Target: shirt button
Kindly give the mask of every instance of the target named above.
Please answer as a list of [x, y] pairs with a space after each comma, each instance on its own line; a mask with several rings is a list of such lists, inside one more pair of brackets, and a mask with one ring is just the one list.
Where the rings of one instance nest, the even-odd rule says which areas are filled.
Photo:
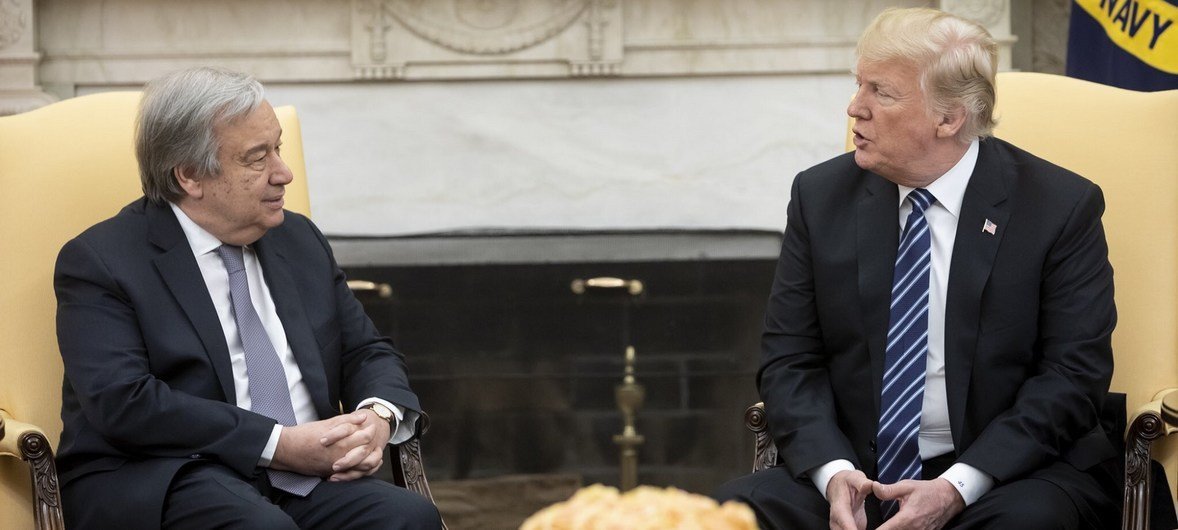
[[870, 441], [869, 442], [869, 448], [872, 453], [876, 453], [877, 451], [877, 445], [875, 440], [874, 439]]

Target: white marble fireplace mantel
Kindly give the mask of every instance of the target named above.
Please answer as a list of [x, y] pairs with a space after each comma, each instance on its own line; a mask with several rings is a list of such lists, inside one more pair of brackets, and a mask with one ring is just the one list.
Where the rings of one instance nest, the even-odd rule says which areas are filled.
[[327, 233], [359, 235], [403, 235], [475, 229], [534, 230], [782, 229], [789, 182], [797, 171], [842, 152], [846, 102], [854, 89], [849, 73], [857, 34], [880, 10], [893, 5], [935, 5], [982, 21], [1003, 44], [1003, 68], [1010, 67], [1010, 0], [879, 1], [875, 0], [285, 0], [149, 2], [138, 0], [0, 0], [0, 115], [21, 111], [61, 98], [114, 89], [136, 88], [162, 73], [187, 66], [218, 65], [250, 72], [265, 83], [272, 103], [297, 105], [302, 119], [314, 216]]

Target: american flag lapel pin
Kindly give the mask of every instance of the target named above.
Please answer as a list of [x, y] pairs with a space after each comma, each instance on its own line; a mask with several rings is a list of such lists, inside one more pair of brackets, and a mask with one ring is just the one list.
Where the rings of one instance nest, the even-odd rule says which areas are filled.
[[996, 233], [997, 225], [990, 220], [986, 219], [982, 228], [982, 231], [991, 235], [995, 235]]

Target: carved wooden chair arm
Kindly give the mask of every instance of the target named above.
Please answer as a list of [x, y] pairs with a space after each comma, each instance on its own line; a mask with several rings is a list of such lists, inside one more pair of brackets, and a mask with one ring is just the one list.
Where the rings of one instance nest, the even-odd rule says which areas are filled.
[[1150, 447], [1153, 441], [1163, 437], [1178, 434], [1178, 388], [1170, 388], [1157, 393], [1154, 400], [1138, 409], [1129, 420], [1126, 435], [1124, 509], [1122, 528], [1126, 530], [1147, 529], [1150, 525], [1150, 494], [1152, 490], [1151, 456]]
[[764, 470], [776, 465], [778, 453], [776, 447], [768, 430], [767, 416], [763, 402], [758, 402], [747, 409], [744, 416], [746, 427], [755, 434], [756, 441], [753, 468], [753, 472]]
[[[425, 469], [421, 453], [421, 437], [428, 431], [430, 423], [429, 416], [422, 411], [416, 435], [410, 439], [397, 445], [394, 451], [396, 462], [390, 463], [395, 484], [417, 493], [427, 498], [436, 505], [425, 474]], [[447, 526], [443, 520], [441, 530], [446, 530]]]
[[34, 515], [35, 526], [39, 530], [60, 529], [64, 528], [57, 474], [52, 449], [42, 429], [36, 426], [15, 420], [7, 411], [0, 409], [0, 456], [9, 456], [18, 458], [29, 464], [32, 481], [33, 499], [35, 504]]

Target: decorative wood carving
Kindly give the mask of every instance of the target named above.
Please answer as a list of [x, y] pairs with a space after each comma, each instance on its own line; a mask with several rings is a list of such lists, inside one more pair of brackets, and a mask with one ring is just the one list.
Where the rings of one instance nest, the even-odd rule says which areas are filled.
[[429, 493], [421, 487], [422, 471], [422, 465], [420, 457], [420, 443], [418, 439], [414, 439], [404, 443], [399, 446], [399, 462], [402, 472], [401, 476], [406, 488], [424, 495]]
[[[414, 438], [397, 446], [398, 460], [397, 465], [392, 466], [394, 475], [394, 481], [399, 485], [417, 493], [429, 499], [434, 502], [428, 482], [424, 472], [424, 467], [420, 449], [420, 438]], [[443, 520], [442, 530], [447, 528]]]
[[1149, 528], [1150, 524], [1149, 502], [1152, 485], [1150, 444], [1156, 439], [1165, 434], [1165, 427], [1160, 414], [1154, 411], [1146, 411], [1134, 418], [1128, 430], [1125, 453], [1125, 485], [1123, 501], [1124, 510], [1122, 524], [1122, 530], [1143, 530]]
[[59, 530], [64, 528], [57, 474], [51, 447], [47, 439], [40, 432], [27, 432], [21, 438], [18, 445], [22, 459], [29, 463], [31, 472], [34, 501], [34, 517], [36, 528], [40, 530]]
[[777, 462], [778, 451], [768, 430], [767, 415], [763, 403], [757, 403], [747, 409], [745, 413], [745, 426], [754, 433], [756, 438], [755, 452], [753, 466], [753, 472], [761, 471], [774, 466]]

